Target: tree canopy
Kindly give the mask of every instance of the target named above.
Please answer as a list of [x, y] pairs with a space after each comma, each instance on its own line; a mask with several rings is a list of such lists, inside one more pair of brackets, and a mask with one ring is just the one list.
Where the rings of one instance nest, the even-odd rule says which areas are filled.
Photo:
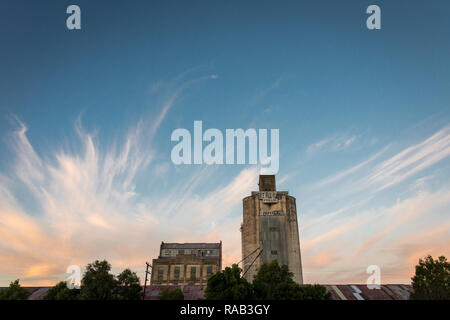
[[231, 268], [227, 267], [222, 271], [216, 273], [209, 278], [207, 284], [205, 291], [205, 299], [210, 300], [246, 300], [253, 298], [253, 290], [251, 284], [247, 282], [247, 280], [241, 276], [242, 269], [239, 268], [235, 263]]
[[49, 290], [44, 298], [47, 300], [107, 300], [140, 300], [142, 297], [142, 289], [138, 276], [129, 269], [123, 270], [117, 277], [110, 273], [111, 269], [111, 265], [105, 260], [101, 261], [97, 260], [86, 266], [86, 270], [81, 281], [81, 289], [69, 289], [63, 280]]
[[412, 285], [414, 292], [411, 294], [410, 299], [415, 300], [450, 300], [450, 264], [444, 256], [440, 256], [438, 259], [434, 260], [432, 256], [429, 255], [423, 259], [419, 259], [419, 263], [415, 269], [415, 274], [412, 278]]
[[293, 274], [288, 269], [287, 265], [279, 266], [279, 265], [276, 259], [271, 262], [262, 264], [253, 280], [253, 286], [255, 293], [255, 297], [258, 299], [272, 300], [289, 299], [299, 299], [299, 285], [293, 281]]
[[8, 288], [0, 291], [0, 300], [25, 300], [29, 297], [31, 293], [26, 289], [20, 286], [19, 281], [19, 279], [16, 280], [12, 282], [11, 282]]
[[67, 283], [64, 281], [62, 281], [50, 289], [49, 290], [44, 298], [44, 300], [78, 300], [80, 295], [80, 289], [70, 289], [67, 287]]
[[293, 279], [293, 273], [289, 271], [286, 265], [279, 266], [277, 259], [272, 261], [263, 263], [259, 269], [253, 281], [254, 295], [256, 299], [269, 300], [327, 300], [331, 299], [331, 294], [327, 292], [325, 287], [318, 285], [298, 285]]
[[208, 279], [207, 287], [205, 291], [205, 299], [216, 300], [222, 300], [226, 299], [233, 300], [248, 300], [252, 299], [265, 300], [326, 300], [331, 299], [331, 294], [327, 292], [325, 287], [318, 285], [299, 285], [293, 279], [293, 275], [288, 269], [286, 265], [280, 266], [276, 259], [270, 263], [266, 262], [261, 265], [252, 283], [248, 283], [246, 279], [241, 276], [242, 271], [236, 264], [230, 268], [228, 267], [212, 276]]
[[115, 298], [114, 294], [117, 284], [117, 282], [113, 274], [110, 273], [111, 265], [105, 260], [101, 261], [97, 260], [92, 263], [87, 265], [86, 270], [83, 277], [81, 281], [81, 294], [80, 298], [84, 300], [111, 300]]
[[140, 281], [138, 277], [134, 271], [133, 273], [130, 269], [126, 269], [117, 276], [117, 280], [116, 293], [120, 300], [140, 300], [142, 297], [142, 288], [140, 284]]

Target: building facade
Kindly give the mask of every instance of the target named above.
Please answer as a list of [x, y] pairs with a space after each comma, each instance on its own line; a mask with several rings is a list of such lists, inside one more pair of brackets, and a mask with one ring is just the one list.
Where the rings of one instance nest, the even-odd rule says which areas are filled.
[[242, 253], [244, 276], [248, 281], [252, 281], [260, 265], [264, 262], [269, 262], [276, 259], [280, 265], [285, 264], [294, 275], [294, 279], [298, 284], [303, 284], [302, 268], [296, 206], [296, 199], [289, 195], [287, 191], [276, 191], [275, 175], [261, 175], [259, 178], [259, 191], [252, 192], [251, 195], [243, 199], [243, 222], [241, 226]]
[[206, 284], [209, 277], [222, 269], [222, 242], [218, 243], [166, 243], [162, 242], [160, 246], [159, 258], [152, 260], [152, 272], [150, 281], [151, 285], [202, 285]]

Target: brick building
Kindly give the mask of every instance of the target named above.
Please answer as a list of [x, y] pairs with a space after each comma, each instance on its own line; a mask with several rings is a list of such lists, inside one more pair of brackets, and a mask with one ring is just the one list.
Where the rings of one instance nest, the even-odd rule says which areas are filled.
[[153, 259], [152, 266], [151, 285], [205, 285], [209, 276], [221, 270], [222, 268], [222, 242], [218, 243], [166, 243], [162, 242], [160, 246], [160, 251], [158, 259]]

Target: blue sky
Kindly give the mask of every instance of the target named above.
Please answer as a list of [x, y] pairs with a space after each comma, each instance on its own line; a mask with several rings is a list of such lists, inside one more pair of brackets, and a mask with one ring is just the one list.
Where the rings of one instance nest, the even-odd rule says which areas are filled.
[[[239, 225], [242, 217], [241, 199], [257, 188], [258, 169], [249, 165], [175, 166], [170, 162], [171, 132], [178, 127], [193, 130], [193, 120], [203, 120], [203, 128], [275, 128], [280, 130], [280, 169], [277, 177], [279, 190], [287, 190], [297, 198], [305, 278], [306, 282], [334, 283], [365, 282], [367, 265], [380, 265], [383, 282], [408, 283], [418, 257], [428, 254], [449, 256], [449, 193], [450, 79], [449, 3], [445, 1], [280, 1], [141, 1], [121, 2], [80, 0], [82, 30], [70, 31], [65, 26], [67, 1], [3, 1], [0, 5], [0, 36], [3, 44], [0, 53], [0, 212], [1, 218], [0, 285], [19, 277], [28, 284], [50, 284], [64, 278], [65, 269], [72, 264], [84, 265], [97, 258], [106, 258], [118, 269], [130, 267], [142, 275], [144, 262], [157, 255], [160, 241], [224, 241], [224, 264], [240, 261]], [[366, 8], [373, 3], [382, 7], [382, 30], [371, 31], [366, 28]]]

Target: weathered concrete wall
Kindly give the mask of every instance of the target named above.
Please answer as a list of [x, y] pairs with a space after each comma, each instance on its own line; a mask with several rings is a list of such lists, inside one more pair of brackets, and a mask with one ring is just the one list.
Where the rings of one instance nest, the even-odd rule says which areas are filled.
[[[246, 271], [245, 276], [247, 280], [251, 281], [256, 273], [256, 270], [259, 265], [259, 261], [255, 261], [250, 270], [249, 268], [253, 260], [258, 253], [254, 251], [259, 247], [259, 215], [256, 213], [259, 212], [259, 208], [257, 198], [250, 196], [243, 199], [243, 205], [244, 211], [243, 218], [243, 222], [241, 230], [242, 248], [242, 256], [243, 258], [248, 256], [248, 258], [244, 260], [242, 266], [244, 271]], [[253, 251], [254, 253], [250, 255]]]
[[261, 259], [264, 263], [264, 261], [271, 261], [276, 259], [280, 265], [284, 264], [288, 265], [288, 249], [286, 239], [285, 216], [260, 216], [260, 241], [262, 249]]
[[[243, 221], [241, 229], [242, 245], [242, 258], [250, 256], [243, 261], [243, 268], [246, 273], [245, 276], [248, 281], [252, 281], [254, 276], [262, 262], [269, 262], [277, 258], [279, 263], [288, 265], [289, 270], [294, 274], [294, 280], [301, 284], [303, 283], [301, 258], [296, 206], [296, 200], [286, 192], [276, 192], [276, 201], [270, 202], [262, 200], [266, 195], [262, 195], [258, 192], [252, 192], [252, 195], [243, 199]], [[249, 268], [259, 251], [251, 255], [249, 255], [258, 248], [262, 250], [261, 254], [249, 270]]]
[[207, 283], [208, 277], [221, 270], [222, 264], [222, 243], [166, 243], [162, 242], [160, 248], [160, 254], [158, 258], [152, 260], [152, 272], [150, 282], [153, 285], [202, 285]]
[[286, 234], [288, 250], [288, 266], [290, 271], [293, 272], [295, 281], [300, 284], [303, 284], [303, 279], [301, 257], [301, 253], [299, 237], [299, 231], [297, 215], [296, 204], [296, 199], [291, 196], [285, 196], [286, 206]]
[[[154, 285], [166, 285], [197, 284], [199, 285], [206, 284], [208, 277], [207, 271], [209, 266], [211, 269], [211, 275], [219, 271], [220, 271], [220, 263], [218, 257], [198, 257], [194, 255], [179, 255], [175, 257], [160, 258], [152, 260], [152, 271], [150, 283]], [[159, 269], [163, 269], [162, 278], [159, 278]], [[179, 268], [178, 279], [175, 274], [175, 268]], [[191, 273], [191, 268], [194, 268], [195, 273]]]

